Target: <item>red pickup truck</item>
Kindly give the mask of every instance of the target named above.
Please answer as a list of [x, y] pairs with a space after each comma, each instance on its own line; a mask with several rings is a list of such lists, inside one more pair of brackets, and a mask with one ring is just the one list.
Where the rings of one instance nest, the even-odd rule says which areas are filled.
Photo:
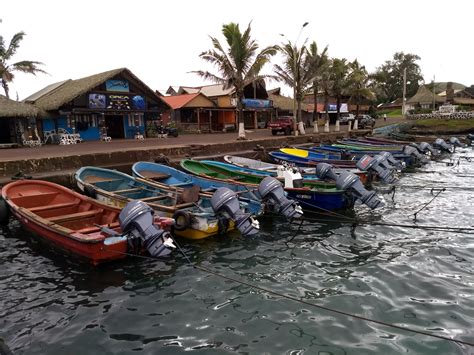
[[294, 124], [293, 117], [289, 116], [287, 117], [280, 117], [274, 121], [270, 123], [269, 123], [268, 127], [271, 128], [272, 134], [272, 135], [276, 135], [278, 132], [282, 132], [287, 135], [290, 135], [293, 131], [293, 126]]

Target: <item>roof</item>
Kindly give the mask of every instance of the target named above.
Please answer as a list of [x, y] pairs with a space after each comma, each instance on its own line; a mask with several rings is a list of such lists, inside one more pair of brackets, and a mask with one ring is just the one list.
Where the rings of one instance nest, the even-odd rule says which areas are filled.
[[23, 102], [30, 103], [34, 102], [40, 98], [41, 97], [54, 90], [63, 84], [69, 81], [71, 81], [71, 79], [67, 79], [69, 80], [65, 80], [55, 83], [51, 84], [45, 87], [39, 91], [31, 95], [25, 99], [24, 98]]
[[445, 98], [437, 95], [434, 95], [432, 91], [430, 91], [425, 85], [421, 85], [423, 86], [420, 86], [417, 92], [414, 96], [407, 100], [407, 103], [411, 104], [432, 103], [434, 99], [437, 103], [443, 103], [445, 102]]
[[39, 110], [34, 106], [30, 104], [19, 102], [9, 99], [2, 95], [0, 95], [0, 117], [34, 117], [39, 114]]
[[[447, 90], [443, 91], [437, 94], [440, 95], [438, 96], [445, 97], [447, 94]], [[454, 89], [454, 91], [453, 89], [455, 95], [457, 93], [463, 91], [462, 89]]]
[[74, 80], [65, 80], [61, 85], [53, 84], [30, 96], [28, 102], [34, 103], [37, 107], [46, 111], [57, 110], [62, 106], [70, 102], [77, 97], [95, 88], [107, 80], [111, 79], [120, 74], [126, 76], [134, 81], [150, 96], [156, 98], [158, 102], [162, 102], [166, 105], [156, 93], [139, 79], [127, 68], [120, 68]]
[[[440, 92], [445, 91], [447, 90], [447, 86], [449, 82], [435, 82], [434, 85], [435, 89], [435, 93], [439, 94]], [[459, 83], [453, 82], [451, 82], [453, 90], [461, 90], [465, 88], [465, 85]], [[432, 83], [430, 84], [425, 84], [431, 87], [432, 87], [433, 84]]]
[[209, 97], [223, 96], [230, 95], [235, 91], [234, 88], [224, 89], [224, 85], [222, 84], [212, 84], [214, 85], [210, 85], [198, 87], [189, 87], [181, 86], [178, 91], [178, 94], [182, 94], [185, 93], [189, 94], [196, 93], [201, 93]]
[[454, 104], [467, 105], [474, 105], [474, 98], [459, 98], [455, 97], [454, 99], [453, 97], [454, 103]]
[[[169, 96], [162, 97], [162, 100], [166, 102], [172, 109], [179, 109], [185, 107], [213, 107], [215, 104], [204, 95], [200, 93], [195, 93], [193, 94], [188, 94]], [[194, 105], [193, 106], [193, 101], [196, 101]], [[198, 97], [201, 100], [197, 100]]]
[[285, 110], [292, 111], [294, 102], [292, 98], [281, 95], [269, 94], [269, 99], [273, 101], [273, 106], [281, 110]]

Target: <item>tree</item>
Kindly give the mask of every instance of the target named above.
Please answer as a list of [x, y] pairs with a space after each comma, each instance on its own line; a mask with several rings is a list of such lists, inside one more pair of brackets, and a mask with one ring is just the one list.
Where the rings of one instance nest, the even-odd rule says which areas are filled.
[[245, 139], [245, 135], [242, 100], [245, 86], [257, 80], [263, 79], [265, 76], [260, 74], [263, 67], [276, 52], [276, 46], [271, 46], [267, 47], [257, 53], [259, 47], [256, 41], [250, 37], [251, 27], [250, 22], [244, 33], [241, 33], [238, 24], [232, 23], [222, 25], [222, 32], [226, 40], [228, 48], [225, 49], [216, 38], [210, 37], [214, 48], [204, 52], [199, 55], [203, 60], [210, 63], [216, 67], [219, 74], [214, 74], [207, 71], [194, 71], [199, 75], [206, 80], [210, 80], [216, 83], [223, 84], [225, 89], [234, 88], [237, 100], [239, 131], [239, 138]]
[[[293, 88], [294, 104], [293, 112], [294, 118], [294, 130], [296, 136], [297, 134], [297, 123], [301, 122], [301, 104], [304, 98], [307, 89], [313, 77], [311, 71], [309, 70], [310, 59], [307, 48], [303, 44], [300, 48], [288, 41], [287, 43], [277, 48], [283, 56], [283, 65], [274, 65], [275, 79], [284, 83]], [[304, 131], [301, 126], [300, 130], [303, 135]]]
[[373, 100], [375, 97], [374, 93], [368, 88], [369, 84], [369, 77], [365, 66], [361, 66], [357, 59], [355, 61], [349, 64], [350, 68], [350, 72], [348, 76], [348, 84], [349, 94], [351, 95], [350, 100], [356, 103], [356, 119], [359, 114], [359, 110], [360, 104], [362, 100]]
[[35, 75], [38, 73], [47, 73], [37, 66], [44, 64], [36, 61], [29, 61], [25, 60], [14, 63], [10, 63], [10, 61], [15, 54], [19, 46], [25, 35], [25, 32], [17, 32], [12, 38], [7, 48], [3, 36], [0, 35], [0, 76], [1, 84], [4, 90], [6, 97], [9, 98], [9, 83], [13, 82], [15, 72], [22, 72]]
[[313, 114], [313, 124], [316, 125], [317, 123], [317, 97], [320, 86], [320, 82], [322, 81], [323, 73], [328, 69], [329, 59], [327, 53], [328, 47], [326, 46], [322, 52], [318, 54], [318, 49], [317, 45], [314, 40], [309, 46], [308, 51], [308, 59], [309, 69], [312, 75], [312, 88], [314, 109]]
[[332, 83], [332, 92], [336, 98], [337, 112], [337, 121], [340, 117], [340, 107], [342, 95], [347, 91], [349, 84], [348, 76], [350, 67], [347, 62], [345, 58], [342, 59], [334, 58], [330, 69], [330, 79]]
[[390, 102], [403, 96], [403, 72], [406, 67], [407, 71], [407, 98], [415, 95], [419, 87], [423, 83], [423, 79], [419, 65], [416, 62], [421, 59], [418, 55], [408, 53], [398, 52], [393, 55], [393, 60], [388, 60], [381, 66], [377, 69], [375, 73], [371, 75], [373, 82], [374, 89], [377, 91], [378, 96], [381, 101], [386, 101]]

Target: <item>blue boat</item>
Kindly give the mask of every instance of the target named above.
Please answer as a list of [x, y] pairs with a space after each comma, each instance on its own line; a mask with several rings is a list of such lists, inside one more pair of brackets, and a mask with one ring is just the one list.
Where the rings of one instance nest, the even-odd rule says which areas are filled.
[[327, 163], [339, 168], [356, 169], [356, 161], [335, 159], [327, 160], [329, 159], [311, 159], [307, 157], [299, 156], [285, 153], [281, 151], [273, 151], [268, 153], [273, 160], [278, 163], [288, 163], [293, 164], [297, 166], [304, 167], [315, 167], [317, 164], [322, 162]]
[[[213, 209], [211, 203], [212, 194], [202, 194], [197, 191], [169, 188], [141, 179], [136, 178], [124, 173], [114, 170], [92, 167], [83, 167], [76, 172], [74, 177], [78, 187], [87, 195], [107, 204], [122, 208], [131, 200], [140, 200], [147, 203], [159, 216], [171, 217], [175, 219], [174, 231], [177, 235], [191, 239], [200, 239], [219, 234], [223, 232], [221, 226], [223, 222], [216, 214]], [[250, 201], [243, 206], [250, 214], [261, 214], [261, 205]], [[232, 220], [228, 218], [224, 223], [232, 228], [234, 224]]]

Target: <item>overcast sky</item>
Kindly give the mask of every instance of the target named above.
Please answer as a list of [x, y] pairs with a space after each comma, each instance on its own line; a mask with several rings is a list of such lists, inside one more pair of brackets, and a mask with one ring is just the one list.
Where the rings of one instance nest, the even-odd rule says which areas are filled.
[[[8, 43], [15, 32], [24, 31], [27, 35], [13, 60], [34, 60], [43, 62], [49, 75], [32, 76], [19, 73], [10, 88], [10, 96], [22, 99], [51, 83], [67, 79], [74, 79], [121, 67], [127, 67], [152, 88], [164, 91], [170, 85], [196, 86], [206, 84], [190, 70], [209, 69], [197, 55], [211, 47], [209, 35], [215, 36], [224, 41], [221, 35], [222, 23], [237, 22], [243, 30], [252, 20], [252, 33], [261, 47], [282, 42], [282, 34], [292, 41], [296, 41], [303, 23], [310, 22], [301, 32], [298, 43], [315, 40], [321, 48], [328, 45], [330, 56], [358, 60], [372, 72], [397, 51], [417, 54], [425, 81], [431, 81], [434, 74], [437, 81], [453, 81], [468, 85], [474, 84], [472, 25], [474, 6], [472, 1], [422, 1], [411, 0], [384, 1], [354, 0], [311, 1], [249, 0], [232, 1], [204, 0], [158, 1], [88, 0], [74, 1], [2, 0], [0, 11], [0, 32]], [[279, 83], [267, 83], [267, 88], [277, 87]]]

